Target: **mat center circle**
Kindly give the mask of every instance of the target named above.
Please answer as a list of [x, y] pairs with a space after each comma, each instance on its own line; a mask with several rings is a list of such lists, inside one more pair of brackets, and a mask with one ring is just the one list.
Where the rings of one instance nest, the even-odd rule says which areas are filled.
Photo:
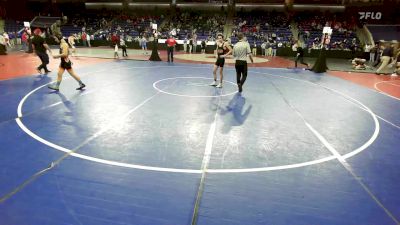
[[[230, 81], [223, 81], [222, 86], [224, 88], [219, 88], [211, 86], [210, 85], [214, 78], [198, 77], [172, 77], [159, 80], [153, 83], [154, 89], [165, 94], [184, 97], [207, 98], [213, 98], [231, 95], [235, 94], [237, 91], [237, 84]], [[219, 85], [219, 79], [215, 82]]]

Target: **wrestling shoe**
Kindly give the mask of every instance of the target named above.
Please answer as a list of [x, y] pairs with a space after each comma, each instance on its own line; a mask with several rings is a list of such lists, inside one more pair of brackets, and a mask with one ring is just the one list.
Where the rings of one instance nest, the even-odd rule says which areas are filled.
[[81, 87], [76, 88], [76, 90], [81, 90], [85, 88], [86, 86], [86, 85], [82, 83], [80, 86]]
[[51, 85], [49, 86], [48, 87], [48, 88], [56, 91], [59, 91], [59, 87], [55, 85]]

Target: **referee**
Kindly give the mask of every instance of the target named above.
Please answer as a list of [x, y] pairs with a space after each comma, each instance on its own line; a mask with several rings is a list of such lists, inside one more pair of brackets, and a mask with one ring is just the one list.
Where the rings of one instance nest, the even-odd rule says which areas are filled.
[[252, 63], [254, 62], [252, 56], [250, 47], [249, 43], [244, 40], [244, 36], [241, 32], [236, 35], [238, 36], [239, 42], [235, 44], [235, 45], [233, 49], [233, 55], [235, 59], [235, 66], [237, 77], [237, 83], [239, 92], [242, 92], [242, 88], [245, 81], [247, 77], [247, 57], [248, 55]]

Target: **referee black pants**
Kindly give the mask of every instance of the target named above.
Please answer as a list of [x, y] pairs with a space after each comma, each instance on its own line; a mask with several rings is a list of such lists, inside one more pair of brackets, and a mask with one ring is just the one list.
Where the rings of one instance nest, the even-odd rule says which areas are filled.
[[244, 82], [245, 83], [247, 76], [247, 69], [248, 71], [247, 65], [247, 61], [237, 60], [236, 59], [235, 66], [237, 78], [237, 84], [243, 86]]

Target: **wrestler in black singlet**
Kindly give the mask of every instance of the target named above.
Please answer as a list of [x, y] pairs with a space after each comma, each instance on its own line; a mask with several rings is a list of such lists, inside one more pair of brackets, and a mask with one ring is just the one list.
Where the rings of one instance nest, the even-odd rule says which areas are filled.
[[225, 62], [225, 58], [221, 58], [220, 56], [226, 54], [226, 51], [224, 49], [224, 43], [226, 42], [221, 42], [223, 43], [219, 46], [217, 43], [217, 60], [215, 64], [216, 66], [223, 67]]
[[[72, 68], [72, 63], [68, 57], [67, 55], [67, 57], [63, 58], [65, 57], [61, 57], [61, 61], [60, 66], [62, 68], [67, 69], [67, 70]], [[60, 49], [60, 54], [62, 54], [63, 50], [61, 46]]]

